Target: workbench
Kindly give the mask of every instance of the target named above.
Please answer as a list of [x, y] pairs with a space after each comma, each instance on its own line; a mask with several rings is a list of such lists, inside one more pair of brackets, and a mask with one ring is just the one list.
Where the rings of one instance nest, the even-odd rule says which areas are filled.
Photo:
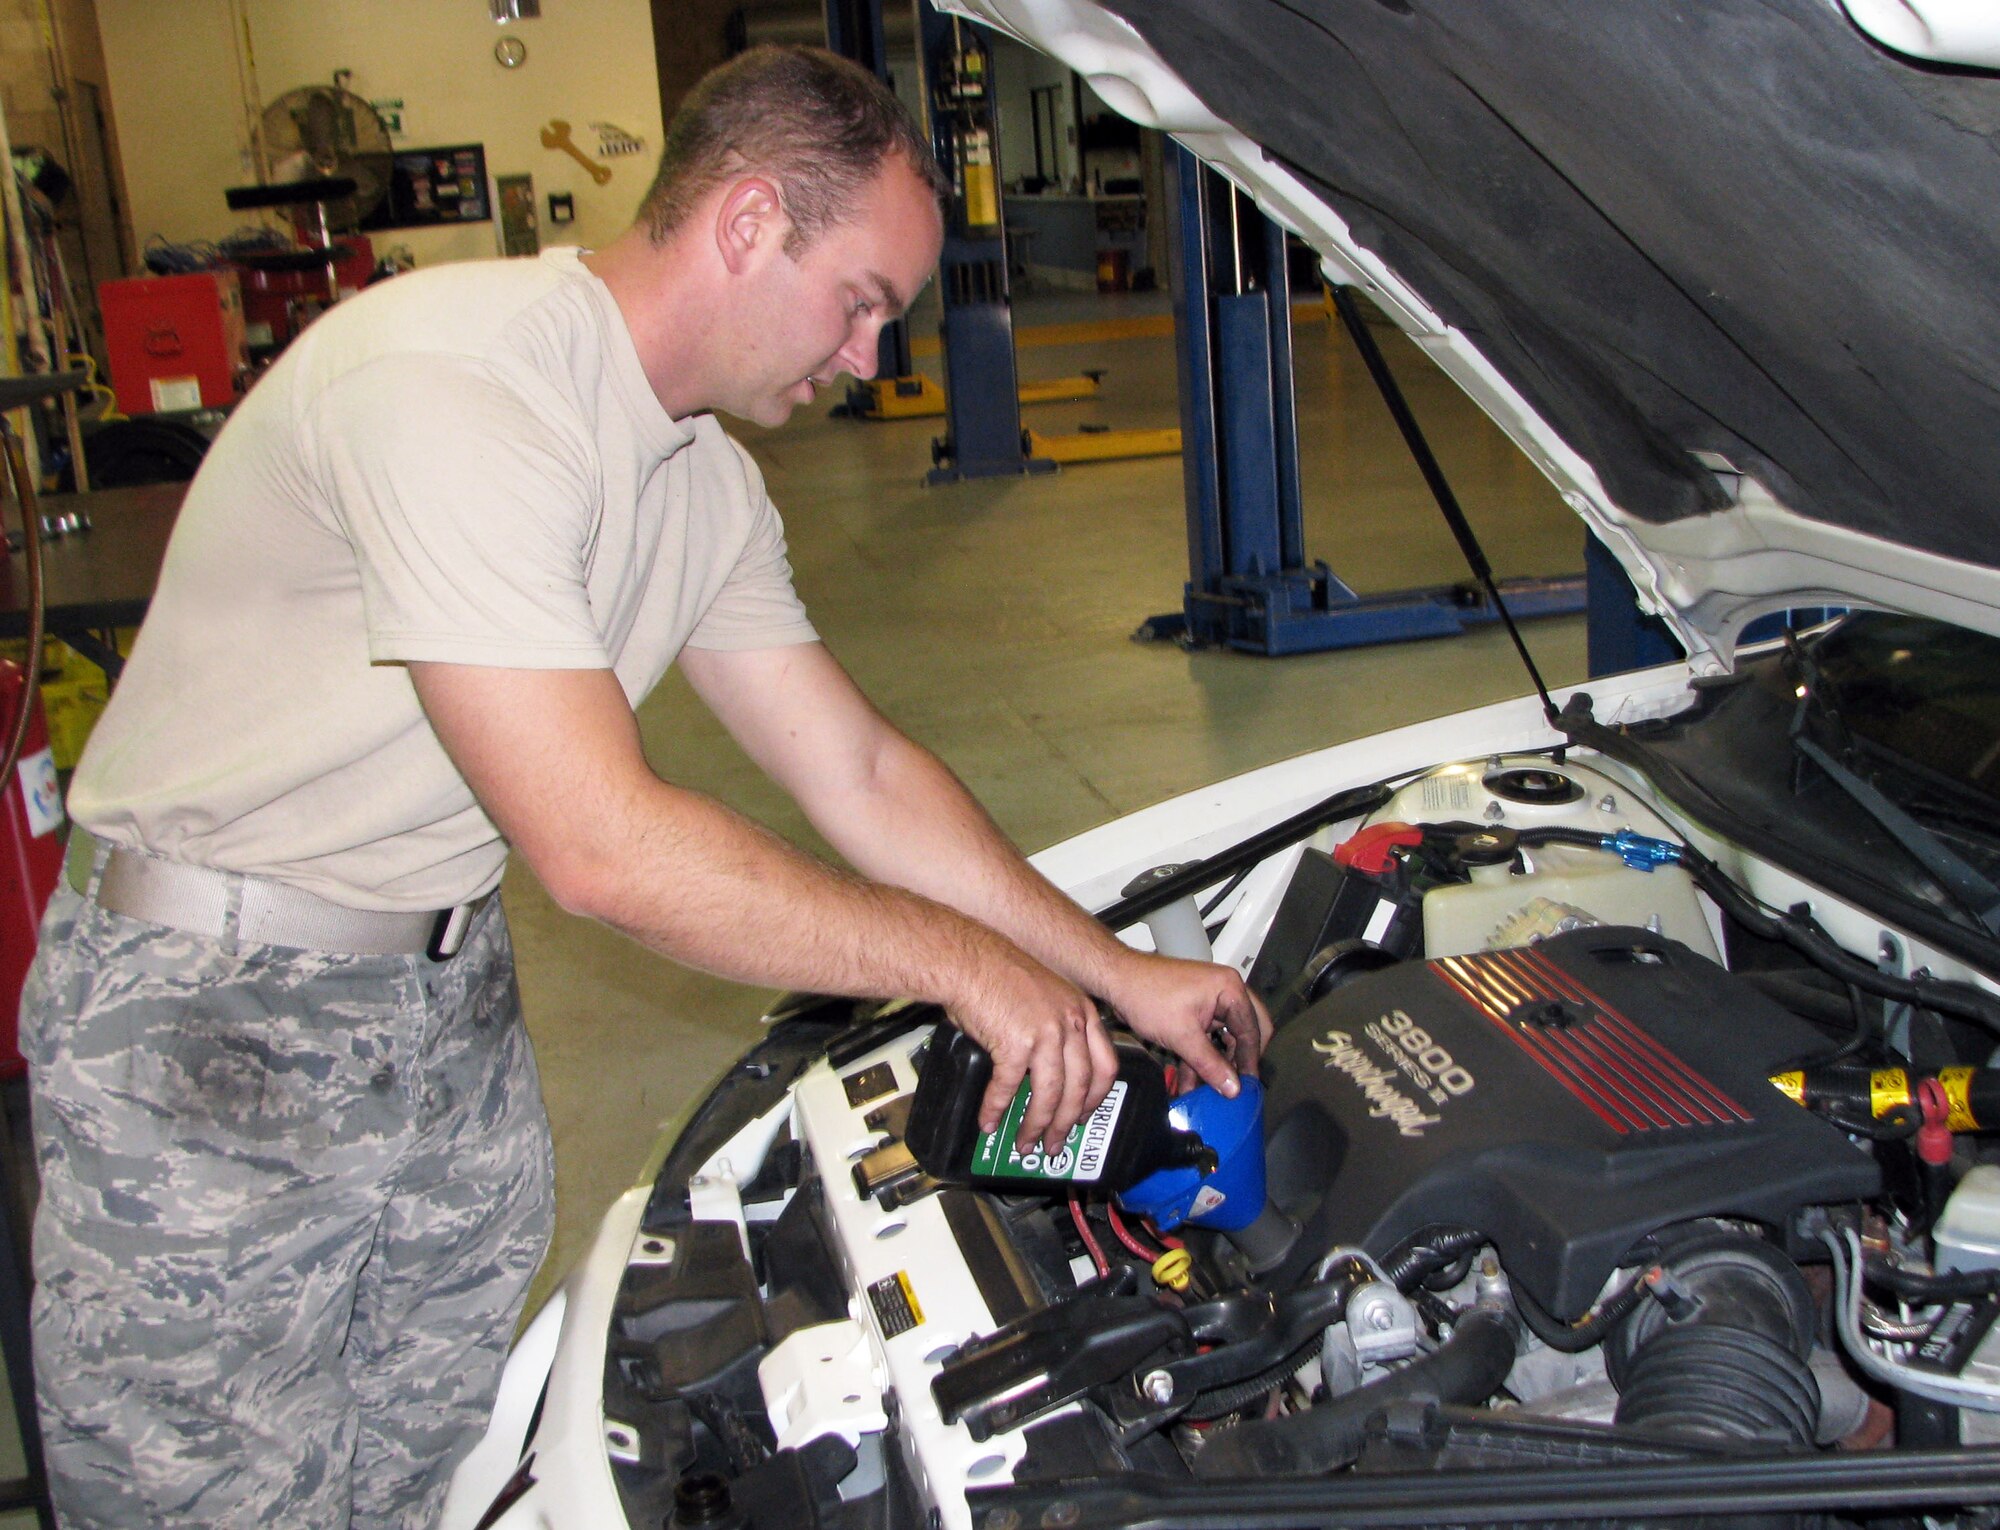
[[1085, 291], [1097, 291], [1098, 252], [1106, 247], [1126, 250], [1129, 270], [1145, 265], [1145, 202], [1140, 194], [1098, 195], [1009, 193], [1003, 201], [1006, 228], [1010, 236], [1031, 235], [1033, 276], [1056, 286]]
[[[188, 487], [184, 482], [42, 497], [38, 503], [44, 518], [83, 514], [89, 528], [42, 541], [46, 630], [98, 665], [114, 682], [123, 664], [111, 635], [115, 628], [139, 625], [145, 615], [156, 585], [166, 546]], [[26, 575], [23, 554], [11, 553], [0, 576], [0, 639], [19, 639], [27, 636]]]

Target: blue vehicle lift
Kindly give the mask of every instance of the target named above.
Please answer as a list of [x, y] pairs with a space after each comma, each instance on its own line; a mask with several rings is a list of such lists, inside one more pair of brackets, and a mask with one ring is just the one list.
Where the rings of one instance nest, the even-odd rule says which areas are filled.
[[[1476, 582], [1358, 595], [1322, 561], [1306, 561], [1300, 490], [1286, 234], [1222, 177], [1176, 144], [1170, 162], [1175, 207], [1173, 271], [1190, 574], [1182, 611], [1151, 618], [1134, 635], [1275, 656], [1456, 634], [1502, 615]], [[1450, 489], [1350, 294], [1336, 289], [1334, 303], [1470, 563], [1477, 570], [1486, 565]], [[1585, 581], [1580, 575], [1501, 581], [1500, 592], [1516, 617], [1570, 614], [1585, 610]]]
[[[1090, 399], [1099, 393], [1101, 370], [1020, 384], [1016, 369], [996, 111], [991, 95], [991, 49], [980, 29], [917, 1], [926, 118], [937, 157], [954, 184], [939, 272], [946, 386], [914, 371], [906, 321], [884, 327], [875, 378], [851, 385], [836, 412], [857, 419], [883, 420], [946, 416], [946, 434], [932, 442], [932, 485], [980, 477], [1048, 473], [1062, 464], [1175, 453], [1181, 442], [1178, 430], [1103, 431], [1049, 436], [1022, 430], [1020, 406]], [[888, 81], [881, 0], [823, 0], [829, 48]]]
[[1033, 454], [1021, 420], [1002, 208], [997, 122], [991, 91], [992, 53], [980, 29], [957, 17], [940, 14], [928, 0], [916, 0], [925, 111], [937, 160], [953, 181], [939, 270], [946, 399], [946, 433], [932, 444], [934, 466], [926, 481], [934, 485], [972, 478], [1052, 472], [1056, 462]]
[[[829, 50], [866, 68], [885, 84], [890, 84], [881, 0], [823, 0]], [[901, 318], [885, 326], [878, 338], [877, 378], [902, 379], [912, 376], [913, 366], [907, 320]]]

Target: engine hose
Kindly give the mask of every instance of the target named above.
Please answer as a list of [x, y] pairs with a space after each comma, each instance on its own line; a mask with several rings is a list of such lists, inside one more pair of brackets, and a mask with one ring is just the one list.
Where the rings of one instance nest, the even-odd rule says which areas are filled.
[[1905, 1269], [1871, 1257], [1865, 1264], [1866, 1281], [1901, 1298], [1925, 1304], [1980, 1297], [2000, 1291], [2000, 1270], [1972, 1270], [1926, 1273]]
[[1203, 1421], [1222, 1417], [1235, 1412], [1287, 1382], [1309, 1362], [1321, 1342], [1321, 1335], [1314, 1335], [1308, 1342], [1286, 1359], [1256, 1375], [1234, 1384], [1197, 1394], [1185, 1415], [1188, 1419]]
[[1556, 844], [1603, 851], [1607, 837], [1604, 833], [1557, 826], [1543, 826], [1520, 829], [1517, 834], [1517, 844], [1530, 847], [1549, 844]]
[[1511, 1294], [1523, 1322], [1535, 1336], [1550, 1348], [1565, 1353], [1579, 1353], [1596, 1345], [1627, 1315], [1638, 1306], [1644, 1295], [1643, 1277], [1636, 1277], [1577, 1321], [1568, 1323], [1549, 1312], [1518, 1281], [1513, 1284]]
[[1488, 1241], [1484, 1234], [1472, 1229], [1455, 1229], [1420, 1238], [1396, 1253], [1381, 1266], [1385, 1279], [1400, 1291], [1407, 1291], [1414, 1285], [1436, 1271], [1447, 1267], [1464, 1255], [1474, 1253]]
[[1624, 1367], [1615, 1424], [1683, 1438], [1727, 1442], [1749, 1440], [1781, 1449], [1806, 1447], [1814, 1442], [1821, 1405], [1820, 1391], [1810, 1367], [1788, 1347], [1768, 1335], [1742, 1328], [1697, 1323], [1661, 1332], [1648, 1341]]
[[1463, 1253], [1450, 1263], [1427, 1273], [1420, 1278], [1418, 1285], [1425, 1293], [1439, 1293], [1449, 1291], [1461, 1284], [1471, 1272], [1474, 1262], [1478, 1257], [1478, 1250], [1474, 1249]]
[[1787, 1009], [1820, 1023], [1845, 1029], [1857, 1023], [1852, 1001], [1843, 995], [1833, 993], [1778, 972], [1751, 969], [1736, 971], [1736, 976]]
[[1700, 887], [1730, 916], [1759, 937], [1789, 945], [1817, 967], [1864, 992], [1900, 1003], [1909, 1003], [2000, 1031], [2000, 1000], [1971, 984], [1947, 980], [1919, 980], [1894, 976], [1852, 955], [1800, 917], [1768, 914], [1710, 860], [1691, 845], [1682, 846], [1682, 862]]
[[1448, 1404], [1475, 1405], [1488, 1400], [1505, 1380], [1515, 1361], [1519, 1330], [1513, 1315], [1500, 1307], [1480, 1306], [1462, 1315], [1446, 1343], [1389, 1374], [1313, 1408], [1270, 1420], [1254, 1420], [1215, 1430], [1192, 1462], [1198, 1478], [1314, 1476], [1350, 1466], [1360, 1453], [1368, 1420], [1389, 1405], [1412, 1399], [1431, 1399]]

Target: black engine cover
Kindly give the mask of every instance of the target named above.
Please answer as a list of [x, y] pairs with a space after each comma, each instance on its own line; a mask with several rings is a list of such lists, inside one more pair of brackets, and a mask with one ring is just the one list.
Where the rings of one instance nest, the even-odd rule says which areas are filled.
[[1511, 1278], [1557, 1315], [1570, 1320], [1587, 1310], [1631, 1244], [1667, 1224], [1723, 1213], [1780, 1225], [1800, 1206], [1865, 1198], [1880, 1189], [1874, 1157], [1767, 1081], [1778, 1065], [1826, 1050], [1821, 1034], [1701, 955], [1645, 930], [1605, 927], [1574, 932], [1525, 948], [1410, 963], [1356, 979], [1299, 1016], [1276, 1037], [1263, 1065], [1271, 1199], [1302, 1227], [1298, 1242], [1271, 1280], [1289, 1284], [1333, 1247], [1359, 1246], [1380, 1257], [1413, 1233], [1434, 1225], [1474, 1227], [1491, 1237]]

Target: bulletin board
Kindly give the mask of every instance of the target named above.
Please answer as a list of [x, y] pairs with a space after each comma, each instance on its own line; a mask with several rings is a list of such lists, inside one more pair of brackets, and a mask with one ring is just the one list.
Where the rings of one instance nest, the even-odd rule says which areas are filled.
[[471, 144], [400, 150], [394, 154], [389, 189], [376, 210], [360, 223], [364, 230], [443, 226], [491, 220], [492, 210], [483, 144]]

